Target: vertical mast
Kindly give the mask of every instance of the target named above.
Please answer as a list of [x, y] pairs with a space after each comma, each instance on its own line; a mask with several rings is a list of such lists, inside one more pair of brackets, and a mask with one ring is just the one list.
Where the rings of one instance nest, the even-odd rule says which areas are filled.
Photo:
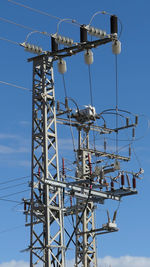
[[[82, 263], [82, 266], [87, 267], [93, 266], [96, 267], [97, 265], [96, 248], [96, 238], [95, 234], [91, 232], [87, 234], [88, 233], [82, 234], [85, 232], [96, 229], [95, 228], [94, 213], [94, 203], [89, 201], [82, 201], [78, 199], [77, 200], [76, 221], [76, 225], [78, 225], [76, 235], [76, 265], [74, 266], [79, 266], [80, 263]], [[80, 178], [86, 181], [92, 179], [90, 171], [91, 165], [90, 167], [89, 156], [91, 159], [91, 153], [88, 151], [89, 147], [89, 132], [85, 130], [85, 137], [86, 138], [82, 139], [82, 132], [80, 128], [78, 131], [78, 163], [77, 161], [78, 167], [82, 170], [81, 173], [81, 177]], [[90, 182], [88, 185], [85, 183], [82, 185], [90, 187]], [[89, 192], [88, 199], [90, 198], [90, 194]], [[84, 149], [85, 147], [86, 151]]]
[[57, 266], [64, 266], [64, 232], [64, 228], [62, 206], [62, 194], [61, 189], [52, 187], [45, 183], [45, 179], [52, 179], [60, 182], [59, 171], [57, 136], [56, 122], [55, 101], [55, 95], [53, 71], [53, 63], [51, 59], [45, 55], [41, 57], [35, 58], [33, 60], [33, 94], [32, 117], [32, 171], [31, 194], [31, 208], [30, 213], [31, 217], [30, 226], [30, 267], [34, 266], [38, 261], [42, 261], [44, 267]]

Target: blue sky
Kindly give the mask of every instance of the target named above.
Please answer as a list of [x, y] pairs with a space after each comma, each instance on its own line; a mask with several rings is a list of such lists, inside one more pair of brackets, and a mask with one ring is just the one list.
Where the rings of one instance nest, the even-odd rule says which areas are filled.
[[[18, 0], [18, 2], [46, 12], [58, 17], [75, 19], [82, 24], [88, 24], [92, 15], [98, 11], [104, 10], [118, 15], [124, 27], [120, 39], [122, 46], [122, 52], [118, 57], [118, 77], [119, 107], [137, 114], [145, 114], [139, 118], [139, 127], [137, 131], [137, 139], [134, 143], [133, 161], [129, 165], [130, 169], [137, 170], [141, 167], [145, 170], [144, 180], [138, 181], [137, 186], [139, 194], [128, 198], [124, 198], [119, 209], [117, 221], [120, 232], [98, 238], [98, 258], [103, 258], [100, 264], [111, 263], [113, 267], [124, 266], [138, 266], [139, 261], [141, 267], [150, 267], [149, 241], [150, 233], [149, 227], [150, 215], [148, 204], [150, 200], [149, 190], [150, 186], [149, 170], [150, 160], [150, 146], [149, 142], [150, 136], [148, 121], [150, 114], [149, 104], [150, 100], [149, 79], [150, 61], [149, 36], [150, 20], [149, 14], [150, 6], [149, 0], [125, 1], [114, 0], [88, 1], [72, 1], [66, 0], [62, 1]], [[25, 52], [23, 48], [18, 45], [0, 39], [0, 90], [1, 94], [0, 101], [0, 124], [0, 208], [1, 212], [0, 227], [0, 267], [10, 267], [28, 266], [29, 254], [19, 252], [28, 246], [29, 236], [28, 230], [24, 228], [25, 219], [23, 215], [23, 207], [20, 203], [22, 198], [31, 196], [28, 184], [30, 177], [31, 141], [31, 92], [1, 83], [6, 82], [22, 86], [28, 89], [32, 89], [32, 64], [26, 61], [32, 55]], [[0, 10], [0, 38], [5, 38], [18, 43], [25, 41], [27, 34], [31, 31], [9, 23], [1, 19], [7, 19], [34, 29], [51, 33], [56, 33], [58, 20], [50, 17], [39, 14], [18, 6], [6, 0], [1, 0]], [[111, 44], [94, 50], [94, 62], [91, 68], [93, 95], [93, 100], [97, 113], [105, 109], [115, 107], [115, 59], [111, 51]], [[67, 71], [65, 78], [68, 95], [74, 98], [80, 106], [90, 103], [89, 83], [88, 70], [82, 54], [67, 59]], [[60, 27], [60, 33], [71, 36], [74, 40], [79, 41], [79, 27], [63, 22]], [[71, 156], [71, 136], [68, 131], [66, 137], [60, 134], [60, 155]], [[55, 63], [54, 67], [56, 98], [63, 100], [64, 94], [62, 79]], [[28, 40], [40, 46], [45, 50], [50, 50], [50, 39], [40, 34], [33, 34]], [[97, 218], [97, 225], [104, 223], [106, 210], [109, 206], [111, 216], [118, 203], [106, 203], [105, 206], [98, 207]], [[92, 23], [96, 27], [108, 27], [108, 17], [97, 15]], [[67, 256], [70, 260], [74, 257], [72, 252]], [[70, 147], [65, 145], [70, 142]], [[12, 202], [2, 200], [4, 198]]]

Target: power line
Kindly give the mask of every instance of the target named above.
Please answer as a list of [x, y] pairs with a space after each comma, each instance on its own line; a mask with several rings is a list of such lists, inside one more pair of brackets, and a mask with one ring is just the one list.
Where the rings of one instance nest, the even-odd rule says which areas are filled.
[[6, 41], [10, 43], [12, 43], [16, 45], [21, 45], [19, 43], [9, 39], [3, 38], [5, 37], [0, 37], [0, 40]]
[[[19, 88], [23, 90], [32, 91], [31, 89], [24, 87], [14, 84], [3, 81], [0, 81], [1, 84], [3, 84], [17, 88]], [[1, 39], [1, 38], [0, 37], [0, 39]]]
[[8, 0], [8, 2], [10, 2], [14, 4], [15, 5], [17, 5], [27, 9], [36, 13], [40, 13], [39, 14], [47, 16], [53, 18], [54, 19], [61, 20], [63, 19], [56, 16], [50, 14], [46, 12], [33, 8], [32, 8], [28, 6], [17, 2], [12, 0]]
[[18, 194], [29, 191], [29, 189], [25, 190], [24, 190], [10, 194], [6, 195], [0, 197], [0, 199], [5, 199], [3, 198], [7, 197]]
[[57, 16], [51, 14], [44, 11], [42, 11], [38, 9], [33, 8], [28, 6], [12, 0], [8, 0], [8, 2], [10, 2], [14, 4], [15, 5], [20, 6], [24, 8], [34, 12], [42, 15], [47, 16], [60, 21], [64, 21], [65, 20], [66, 23], [73, 24], [77, 26], [78, 26], [81, 24], [76, 21], [77, 20], [72, 19], [63, 19]]
[[36, 29], [29, 27], [28, 26], [17, 23], [11, 20], [5, 19], [7, 18], [0, 17], [0, 20], [8, 23], [22, 28], [32, 31], [36, 31]]
[[0, 198], [0, 201], [3, 201], [15, 203], [19, 203], [20, 205], [21, 202], [13, 200], [2, 198]]
[[13, 227], [2, 231], [0, 231], [0, 234], [12, 231], [20, 228], [24, 227], [24, 225], [20, 225], [20, 226]]
[[11, 188], [17, 187], [22, 185], [27, 184], [27, 180], [26, 182], [18, 184], [12, 186], [8, 186], [3, 188], [0, 188], [0, 191], [5, 190]]
[[31, 30], [29, 31], [40, 33], [44, 35], [46, 35], [50, 36], [51, 34], [44, 31], [41, 31], [34, 28], [29, 27], [25, 25], [17, 23], [11, 20], [5, 19], [7, 18], [0, 17], [0, 21], [1, 20], [7, 23], [20, 27], [24, 29]]
[[19, 180], [25, 179], [31, 177], [29, 176], [23, 176], [25, 177], [21, 177], [8, 180], [10, 179], [8, 177], [7, 181], [3, 182], [0, 183], [0, 185], [5, 184]]

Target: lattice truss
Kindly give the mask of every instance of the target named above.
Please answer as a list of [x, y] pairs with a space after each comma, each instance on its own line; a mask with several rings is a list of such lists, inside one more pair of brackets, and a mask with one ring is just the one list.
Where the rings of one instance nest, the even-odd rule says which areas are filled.
[[[80, 266], [82, 263], [82, 266], [97, 266], [96, 247], [96, 238], [95, 233], [89, 231], [95, 229], [95, 222], [94, 217], [95, 213], [94, 208], [94, 203], [87, 200], [87, 202], [83, 202], [83, 201], [77, 199], [76, 223], [76, 225], [78, 225], [77, 229], [76, 240], [76, 265], [74, 266]], [[89, 135], [87, 131], [86, 134], [83, 138], [84, 132], [84, 131], [79, 130], [78, 141], [79, 146], [78, 151], [78, 162], [80, 171], [79, 176], [81, 175], [86, 180], [90, 180], [91, 170], [90, 171], [91, 165], [90, 167], [89, 163], [91, 159], [91, 153], [84, 151], [84, 148], [88, 149], [89, 147]], [[90, 192], [89, 194], [88, 198], [89, 196], [90, 198]], [[85, 212], [82, 214], [83, 210]], [[85, 233], [83, 232], [88, 232], [89, 233]]]
[[55, 101], [54, 85], [52, 60], [46, 56], [33, 60], [33, 105], [32, 110], [33, 114], [32, 137], [32, 171], [31, 194], [30, 212], [31, 216], [31, 220], [30, 224], [31, 229], [30, 252], [30, 266], [34, 266], [38, 261], [43, 262], [43, 266], [47, 267], [54, 266], [64, 266], [64, 251], [63, 228], [62, 199], [61, 189], [52, 187], [45, 183], [45, 179], [52, 179], [58, 181], [60, 180], [59, 175], [58, 157], [57, 138], [56, 124]]

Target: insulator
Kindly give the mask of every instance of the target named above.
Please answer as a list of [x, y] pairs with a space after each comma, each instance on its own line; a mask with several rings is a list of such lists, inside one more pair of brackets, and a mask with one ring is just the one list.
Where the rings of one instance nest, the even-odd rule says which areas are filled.
[[126, 126], [129, 126], [129, 118], [127, 116], [126, 121]]
[[65, 171], [64, 158], [62, 158], [62, 171], [63, 177], [65, 175]]
[[94, 60], [93, 59], [93, 52], [89, 49], [87, 50], [86, 51], [84, 55], [84, 59], [86, 64], [88, 65], [92, 64]]
[[105, 140], [104, 141], [104, 151], [106, 151], [106, 146], [107, 144]]
[[61, 110], [60, 109], [60, 102], [58, 100], [56, 106], [57, 111]]
[[124, 178], [124, 174], [121, 174], [121, 186], [123, 187], [125, 183]]
[[28, 203], [24, 202], [24, 211], [28, 210], [27, 209], [27, 204]]
[[111, 191], [115, 190], [114, 189], [114, 183], [115, 182], [111, 181]]
[[131, 145], [129, 145], [129, 157], [131, 157]]
[[51, 37], [51, 51], [54, 52], [58, 51], [58, 45], [55, 38], [52, 36]]
[[93, 36], [100, 37], [98, 38], [103, 38], [107, 35], [106, 32], [106, 31], [93, 27], [89, 26], [87, 26], [88, 33]]
[[66, 62], [65, 60], [61, 59], [59, 59], [58, 62], [58, 71], [62, 74], [63, 74], [67, 71]]
[[126, 174], [127, 183], [129, 188], [131, 188], [130, 180], [128, 174]]
[[68, 98], [66, 96], [65, 101], [65, 108], [68, 109]]
[[135, 119], [135, 123], [137, 126], [138, 122], [138, 116], [136, 114]]
[[114, 213], [112, 222], [115, 223], [117, 214], [117, 209]]
[[80, 41], [81, 43], [86, 42], [87, 42], [87, 28], [86, 30], [85, 25], [81, 25], [80, 28]]
[[32, 53], [39, 54], [41, 54], [43, 50], [42, 49], [41, 47], [33, 45], [34, 44], [25, 43], [24, 45], [25, 51]]
[[136, 189], [136, 178], [133, 176], [132, 182], [133, 188], [134, 189]]
[[112, 15], [110, 18], [110, 29], [111, 27], [110, 31], [111, 29], [111, 34], [117, 34], [118, 32], [118, 19], [116, 15]]
[[74, 42], [73, 41], [72, 39], [64, 36], [58, 35], [55, 37], [56, 42], [59, 44], [63, 44], [68, 46], [72, 46]]
[[116, 55], [121, 53], [121, 42], [118, 40], [116, 40], [112, 42], [112, 53]]
[[134, 139], [135, 135], [135, 128], [133, 126], [132, 131], [132, 136]]

